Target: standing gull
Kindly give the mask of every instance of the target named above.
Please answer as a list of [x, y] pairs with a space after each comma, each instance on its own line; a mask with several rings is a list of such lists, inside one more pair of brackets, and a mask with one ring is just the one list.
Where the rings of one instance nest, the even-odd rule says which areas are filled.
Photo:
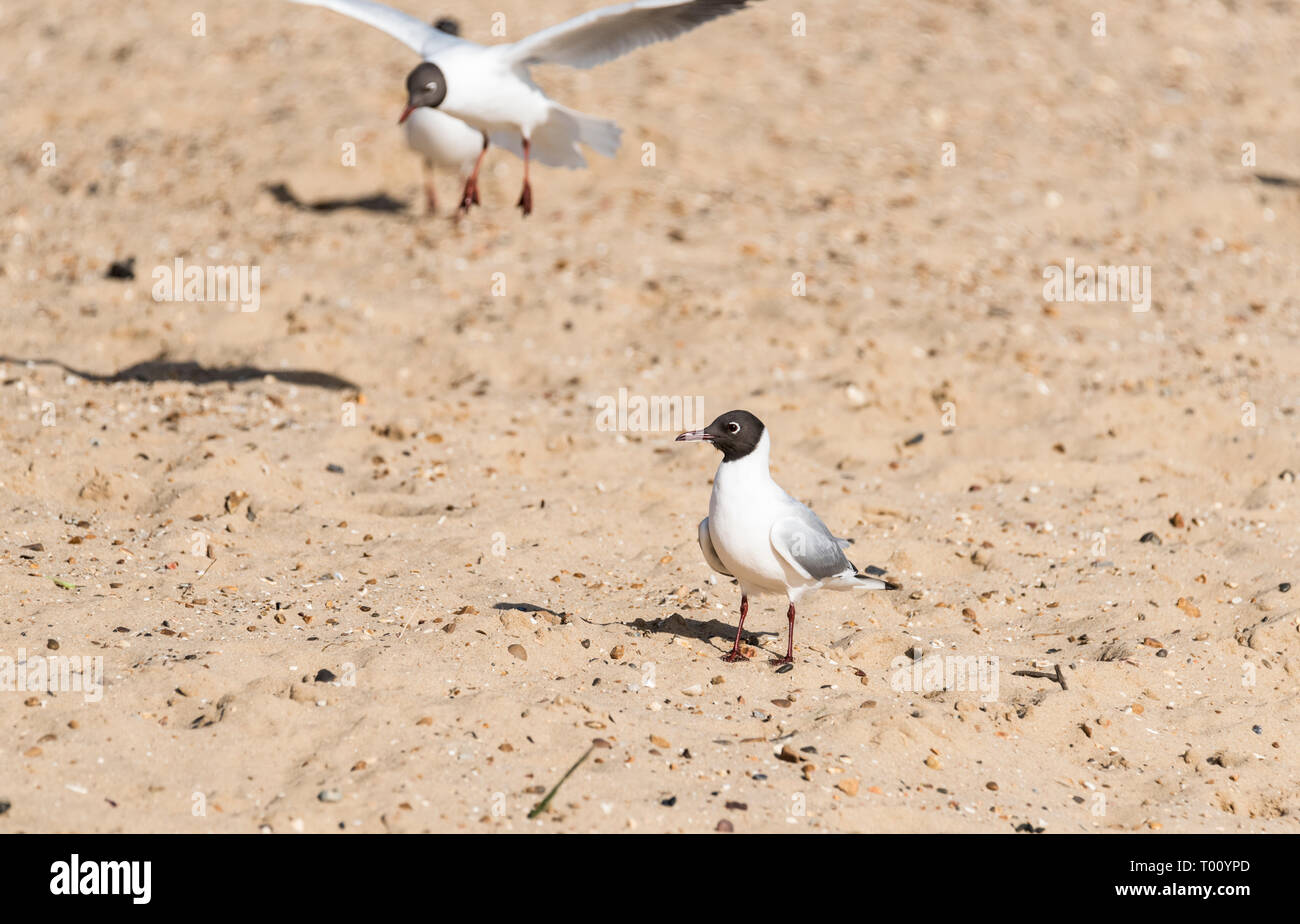
[[708, 516], [698, 524], [698, 538], [705, 560], [715, 571], [738, 580], [741, 588], [740, 622], [733, 647], [722, 659], [730, 662], [747, 660], [739, 648], [750, 595], [761, 593], [783, 593], [789, 598], [787, 655], [769, 662], [781, 665], [793, 663], [793, 632], [796, 604], [803, 595], [814, 589], [853, 590], [897, 589], [899, 585], [860, 573], [842, 552], [849, 540], [835, 538], [813, 511], [789, 495], [771, 477], [769, 469], [770, 443], [766, 427], [755, 415], [742, 409], [723, 413], [705, 428], [680, 434], [676, 441], [709, 441], [724, 455], [714, 478]]
[[[544, 165], [577, 168], [587, 165], [578, 145], [585, 144], [611, 158], [618, 148], [621, 131], [613, 122], [587, 116], [549, 99], [530, 78], [529, 67], [539, 64], [558, 64], [587, 69], [646, 45], [672, 39], [708, 21], [744, 8], [750, 0], [639, 0], [592, 11], [512, 43], [482, 46], [442, 32], [414, 17], [370, 0], [293, 0], [299, 3], [324, 7], [376, 27], [414, 49], [424, 60], [407, 77], [408, 99], [400, 123], [421, 107], [432, 107], [464, 121], [498, 144], [511, 144], [522, 149], [525, 176], [518, 205], [527, 216], [533, 207], [528, 165], [533, 157]], [[478, 173], [488, 146], [483, 146], [465, 186], [461, 206], [464, 210], [476, 202]]]

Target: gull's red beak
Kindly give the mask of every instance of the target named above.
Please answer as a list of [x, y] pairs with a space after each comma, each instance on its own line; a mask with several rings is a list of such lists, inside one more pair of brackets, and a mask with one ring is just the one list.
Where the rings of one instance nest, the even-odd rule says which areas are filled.
[[418, 107], [408, 104], [403, 111], [401, 116], [398, 121], [399, 125], [404, 123], [413, 111]]
[[704, 430], [694, 430], [685, 432], [676, 437], [674, 441], [712, 441], [713, 437]]

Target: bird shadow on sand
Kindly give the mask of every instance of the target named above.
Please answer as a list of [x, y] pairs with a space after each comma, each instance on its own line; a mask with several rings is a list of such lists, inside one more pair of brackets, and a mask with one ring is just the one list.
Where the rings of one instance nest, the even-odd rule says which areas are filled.
[[[632, 628], [655, 633], [665, 633], [710, 642], [717, 638], [724, 641], [729, 648], [735, 637], [736, 631], [735, 624], [715, 619], [701, 620], [689, 619], [678, 613], [674, 613], [669, 616], [648, 621], [640, 617], [624, 624]], [[761, 636], [778, 636], [778, 632], [754, 632], [746, 629], [742, 636], [742, 642], [761, 648]]]
[[1271, 175], [1255, 173], [1257, 180], [1266, 185], [1278, 186], [1292, 188], [1300, 188], [1300, 179], [1290, 177], [1281, 175]]
[[306, 202], [298, 198], [285, 182], [270, 184], [263, 186], [279, 204], [287, 205], [302, 211], [328, 213], [348, 209], [352, 209], [380, 213], [394, 213], [406, 211], [408, 204], [404, 201], [395, 199], [383, 193], [362, 197], [343, 199], [327, 199], [314, 202]]
[[548, 613], [555, 616], [564, 616], [565, 614], [561, 612], [557, 612], [545, 607], [528, 603], [499, 602], [493, 605], [493, 609], [500, 610], [515, 610], [527, 613], [540, 612]]
[[258, 380], [268, 376], [288, 384], [323, 388], [333, 390], [359, 390], [359, 386], [348, 380], [327, 373], [308, 370], [280, 369], [265, 369], [248, 365], [211, 367], [192, 361], [172, 361], [160, 356], [154, 359], [137, 363], [110, 374], [100, 374], [77, 369], [55, 360], [43, 359], [24, 359], [0, 355], [0, 363], [19, 365], [35, 364], [56, 366], [65, 372], [91, 382], [106, 384], [129, 382], [186, 382], [197, 385], [221, 382], [232, 383]]

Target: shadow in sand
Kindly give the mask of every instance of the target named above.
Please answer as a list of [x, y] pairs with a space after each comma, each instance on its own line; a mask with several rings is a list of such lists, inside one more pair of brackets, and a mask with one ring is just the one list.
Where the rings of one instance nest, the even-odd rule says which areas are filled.
[[100, 374], [77, 369], [54, 360], [29, 360], [0, 355], [0, 363], [52, 365], [88, 381], [107, 384], [134, 381], [147, 383], [169, 381], [203, 384], [222, 382], [232, 383], [255, 380], [268, 376], [285, 383], [336, 390], [359, 390], [359, 386], [345, 379], [326, 373], [307, 370], [279, 369], [266, 369], [250, 366], [207, 367], [195, 362], [170, 361], [160, 356], [152, 360], [140, 362], [111, 374]]
[[305, 202], [298, 198], [285, 183], [265, 184], [264, 188], [280, 203], [303, 211], [322, 212], [326, 213], [347, 209], [354, 209], [382, 213], [394, 213], [406, 210], [407, 202], [394, 199], [383, 193], [370, 196], [348, 199], [330, 199], [313, 202]]
[[520, 603], [500, 602], [493, 605], [493, 608], [497, 610], [516, 610], [527, 613], [538, 612], [544, 612], [556, 616], [562, 616], [566, 614], [560, 613], [544, 607], [528, 603]]
[[1300, 186], [1300, 180], [1285, 176], [1260, 174], [1255, 174], [1258, 181], [1266, 185], [1278, 186], [1295, 188]]
[[[706, 641], [717, 639], [723, 640], [729, 649], [735, 637], [736, 629], [735, 624], [714, 619], [702, 620], [688, 619], [677, 612], [667, 617], [651, 620], [639, 618], [624, 624], [630, 627], [650, 632], [665, 633]], [[746, 629], [742, 636], [742, 641], [757, 647], [761, 645], [761, 636], [777, 636], [777, 632], [755, 632]]]

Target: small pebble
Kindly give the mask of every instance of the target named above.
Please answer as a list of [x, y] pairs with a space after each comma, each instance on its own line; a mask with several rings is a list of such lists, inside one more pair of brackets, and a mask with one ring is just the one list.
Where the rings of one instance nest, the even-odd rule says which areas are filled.
[[318, 795], [319, 801], [329, 803], [341, 802], [342, 798], [342, 793], [337, 789], [330, 789], [328, 790], [322, 790]]
[[1278, 585], [1278, 590], [1283, 593], [1289, 592], [1291, 588], [1291, 584], [1288, 582], [1284, 582]]
[[1153, 543], [1158, 546], [1162, 545], [1162, 541], [1156, 533], [1149, 531], [1142, 535], [1139, 541], [1142, 543]]
[[336, 675], [327, 669], [321, 669], [316, 674], [313, 681], [320, 683], [330, 683], [336, 680]]
[[723, 819], [718, 822], [715, 831], [719, 833], [734, 833], [734, 826], [729, 820]]

